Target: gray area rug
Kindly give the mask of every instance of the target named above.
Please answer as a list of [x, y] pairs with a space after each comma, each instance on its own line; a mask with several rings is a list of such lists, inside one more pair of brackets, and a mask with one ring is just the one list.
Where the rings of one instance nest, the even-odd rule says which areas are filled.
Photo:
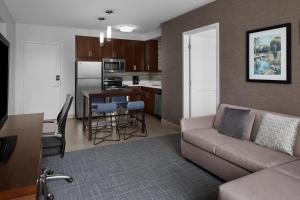
[[43, 159], [43, 165], [48, 168], [54, 169], [56, 172], [72, 176], [75, 180], [71, 184], [64, 181], [50, 181], [48, 184], [50, 191], [55, 195], [55, 199], [72, 200], [80, 199], [115, 200], [193, 200], [212, 200], [217, 199], [218, 187], [223, 182], [180, 156], [180, 134], [142, 140], [126, 143], [106, 146], [66, 153], [64, 158], [55, 157]]

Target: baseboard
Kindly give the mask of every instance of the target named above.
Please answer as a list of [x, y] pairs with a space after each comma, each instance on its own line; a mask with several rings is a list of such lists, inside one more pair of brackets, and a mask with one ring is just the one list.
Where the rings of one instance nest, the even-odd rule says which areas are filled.
[[69, 116], [68, 114], [68, 119], [72, 119], [75, 118], [75, 114], [70, 114]]
[[175, 128], [179, 128], [180, 130], [180, 125], [174, 123], [169, 121], [162, 118], [161, 121], [161, 125], [164, 126]]

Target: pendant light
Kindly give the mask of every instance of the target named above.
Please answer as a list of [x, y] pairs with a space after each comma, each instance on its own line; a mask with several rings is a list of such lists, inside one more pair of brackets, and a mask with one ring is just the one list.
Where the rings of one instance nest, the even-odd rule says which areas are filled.
[[100, 46], [104, 46], [104, 33], [102, 32], [101, 31], [99, 36], [100, 40]]
[[112, 27], [111, 26], [107, 26], [107, 41], [111, 41], [112, 35]]
[[[100, 32], [99, 35], [100, 46], [104, 46], [104, 33], [102, 32]], [[103, 21], [106, 19], [103, 17], [99, 17], [98, 19], [99, 21]]]

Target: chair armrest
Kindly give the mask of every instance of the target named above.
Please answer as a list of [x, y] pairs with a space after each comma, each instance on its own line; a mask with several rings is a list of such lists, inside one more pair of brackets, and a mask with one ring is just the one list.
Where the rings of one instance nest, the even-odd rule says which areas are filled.
[[211, 128], [213, 127], [213, 123], [215, 118], [215, 115], [211, 115], [207, 116], [197, 117], [187, 119], [187, 118], [182, 119], [181, 122], [181, 131], [182, 133], [188, 130], [194, 130], [207, 128]]

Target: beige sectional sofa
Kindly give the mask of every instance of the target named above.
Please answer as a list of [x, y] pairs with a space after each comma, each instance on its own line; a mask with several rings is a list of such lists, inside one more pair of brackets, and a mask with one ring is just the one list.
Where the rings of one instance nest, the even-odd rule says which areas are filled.
[[[263, 115], [266, 111], [247, 108], [231, 105], [221, 104], [216, 115], [181, 120], [181, 128], [182, 132], [181, 145], [181, 152], [183, 157], [190, 160], [228, 182], [220, 186], [219, 195], [219, 200], [264, 200], [268, 199], [277, 200], [293, 200], [300, 199], [300, 140], [299, 127], [293, 156], [258, 145], [254, 143]], [[245, 130], [249, 132], [249, 138], [242, 140], [231, 137], [220, 133], [214, 128], [219, 126], [225, 107], [244, 109], [251, 109], [250, 113], [253, 118], [254, 123]], [[287, 116], [297, 118], [297, 116], [284, 115]], [[279, 115], [284, 114], [275, 113]]]

